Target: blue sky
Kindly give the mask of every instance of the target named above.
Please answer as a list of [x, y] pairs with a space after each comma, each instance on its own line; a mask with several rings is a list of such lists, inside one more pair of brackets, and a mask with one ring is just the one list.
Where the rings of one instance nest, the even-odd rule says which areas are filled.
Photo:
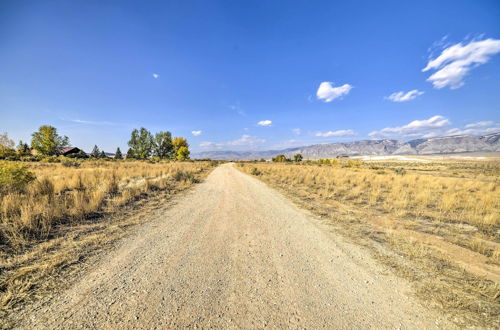
[[132, 128], [144, 126], [152, 131], [169, 130], [176, 136], [187, 136], [193, 151], [220, 149], [236, 150], [281, 148], [319, 143], [376, 138], [409, 139], [461, 133], [481, 134], [500, 130], [500, 1], [131, 1], [10, 1], [0, 1], [0, 130], [15, 140], [30, 140], [30, 134], [43, 124], [55, 125], [61, 134], [69, 136], [72, 144], [88, 150], [95, 144], [112, 153], [118, 145], [124, 151]]

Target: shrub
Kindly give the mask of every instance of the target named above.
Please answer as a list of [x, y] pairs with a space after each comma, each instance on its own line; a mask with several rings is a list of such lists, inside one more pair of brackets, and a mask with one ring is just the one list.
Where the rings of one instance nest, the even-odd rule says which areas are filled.
[[195, 182], [196, 180], [191, 172], [181, 171], [183, 170], [177, 170], [173, 176], [175, 181], [180, 182], [178, 181], [191, 182]]
[[0, 193], [3, 193], [15, 191], [21, 191], [31, 182], [35, 179], [35, 175], [29, 171], [27, 166], [21, 164], [2, 162], [0, 165]]
[[254, 168], [251, 169], [250, 174], [253, 175], [258, 176], [262, 174], [262, 172], [258, 170], [258, 169], [254, 167]]

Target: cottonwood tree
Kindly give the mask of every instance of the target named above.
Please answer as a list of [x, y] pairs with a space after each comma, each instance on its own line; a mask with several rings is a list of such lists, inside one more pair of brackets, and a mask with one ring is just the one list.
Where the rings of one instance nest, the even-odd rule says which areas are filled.
[[0, 159], [6, 158], [9, 157], [14, 156], [14, 152], [15, 152], [13, 148], [14, 146], [14, 141], [9, 138], [7, 133], [2, 133], [4, 134], [0, 134]]
[[288, 160], [285, 155], [281, 154], [273, 158], [272, 159], [273, 162], [284, 162], [288, 161]]
[[172, 158], [173, 154], [173, 148], [171, 132], [167, 131], [165, 132], [160, 132], [155, 134], [154, 141], [154, 153], [153, 151], [154, 156], [158, 157], [162, 159]]
[[178, 150], [176, 155], [176, 159], [181, 161], [189, 159], [190, 152], [187, 146], [181, 146]]
[[128, 143], [131, 150], [131, 154], [138, 159], [146, 159], [150, 157], [153, 151], [154, 144], [154, 140], [152, 134], [145, 128], [141, 127], [140, 130], [134, 129], [131, 134], [131, 138]]
[[38, 131], [33, 133], [32, 136], [31, 147], [40, 153], [44, 155], [58, 155], [61, 148], [69, 146], [69, 138], [66, 136], [59, 136], [55, 127], [47, 125], [42, 125]]
[[177, 157], [179, 150], [182, 147], [189, 149], [189, 145], [186, 139], [182, 137], [175, 137], [172, 139], [173, 149], [174, 155]]
[[13, 140], [9, 138], [7, 133], [2, 133], [4, 134], [0, 134], [0, 147], [2, 147], [8, 149], [13, 149], [14, 145], [15, 144]]

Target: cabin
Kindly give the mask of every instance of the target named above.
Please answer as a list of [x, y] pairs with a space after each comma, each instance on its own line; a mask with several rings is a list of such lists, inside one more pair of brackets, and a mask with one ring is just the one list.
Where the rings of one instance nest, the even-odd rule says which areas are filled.
[[60, 150], [60, 155], [64, 156], [68, 156], [69, 155], [78, 153], [82, 151], [82, 150], [76, 147], [65, 147]]

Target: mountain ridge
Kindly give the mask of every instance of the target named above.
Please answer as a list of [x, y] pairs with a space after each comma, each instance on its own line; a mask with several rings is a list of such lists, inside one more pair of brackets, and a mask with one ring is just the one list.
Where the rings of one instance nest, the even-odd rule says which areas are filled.
[[316, 144], [307, 146], [276, 150], [252, 151], [209, 151], [193, 153], [193, 158], [206, 158], [222, 160], [240, 160], [269, 159], [279, 154], [283, 154], [289, 158], [293, 158], [293, 155], [299, 153], [306, 159], [330, 158], [346, 156], [367, 156], [374, 155], [378, 156], [393, 155], [425, 155], [448, 154], [475, 152], [500, 152], [500, 132], [480, 136], [466, 135], [461, 135], [437, 137], [432, 138], [411, 140], [406, 142], [394, 139], [374, 140], [361, 140], [350, 142], [343, 142], [323, 144]]

